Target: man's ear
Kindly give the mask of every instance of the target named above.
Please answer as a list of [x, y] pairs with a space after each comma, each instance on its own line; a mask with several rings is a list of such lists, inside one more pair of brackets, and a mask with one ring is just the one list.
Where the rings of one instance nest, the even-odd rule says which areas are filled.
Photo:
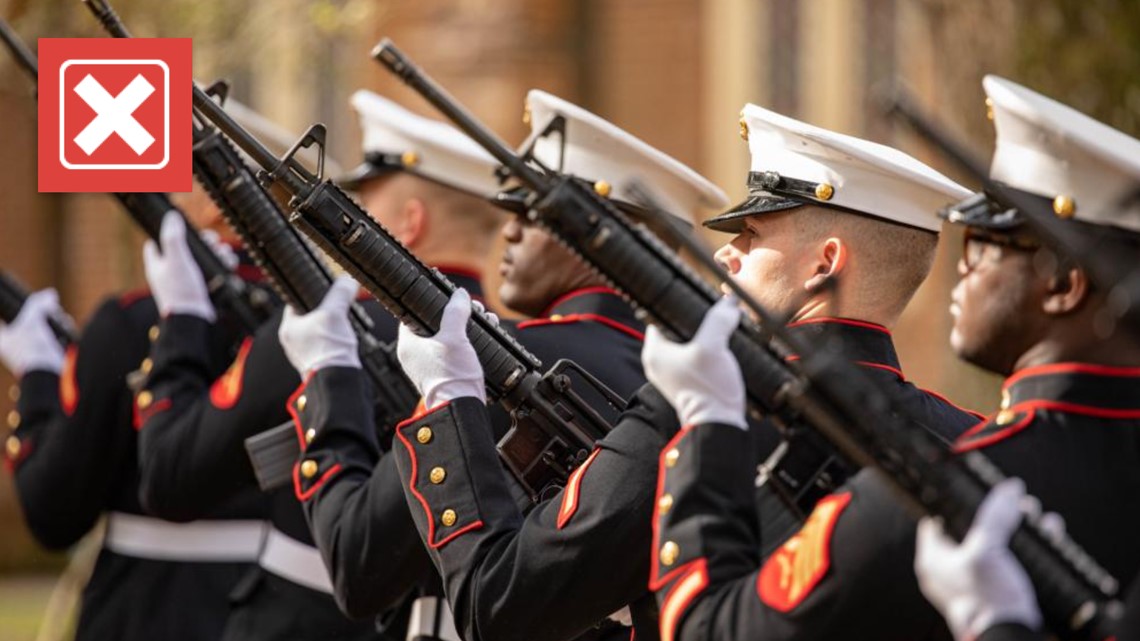
[[818, 290], [825, 286], [828, 282], [839, 274], [845, 267], [848, 255], [848, 249], [842, 239], [835, 237], [829, 237], [820, 246], [815, 258], [814, 269], [812, 274], [804, 284], [805, 290], [810, 292]]
[[1080, 308], [1090, 295], [1090, 283], [1086, 273], [1077, 267], [1073, 267], [1066, 270], [1058, 270], [1057, 274], [1051, 277], [1048, 282], [1048, 289], [1042, 301], [1042, 308], [1047, 314], [1060, 315], [1068, 314]]
[[421, 199], [412, 197], [406, 200], [402, 209], [398, 229], [390, 230], [400, 242], [409, 248], [414, 248], [424, 240], [429, 223], [427, 207]]

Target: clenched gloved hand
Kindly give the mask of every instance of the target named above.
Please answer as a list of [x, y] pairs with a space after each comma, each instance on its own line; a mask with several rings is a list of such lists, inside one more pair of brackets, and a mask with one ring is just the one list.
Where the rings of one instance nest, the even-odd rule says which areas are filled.
[[359, 289], [358, 283], [349, 276], [343, 275], [338, 277], [317, 307], [307, 314], [298, 314], [290, 307], [286, 308], [278, 332], [278, 337], [288, 360], [303, 378], [310, 372], [326, 367], [339, 366], [357, 368], [362, 367], [359, 357], [357, 338], [349, 320], [348, 311]]
[[145, 274], [160, 314], [164, 317], [173, 314], [181, 314], [195, 316], [211, 322], [215, 320], [216, 313], [209, 296], [206, 282], [190, 251], [186, 238], [188, 231], [184, 220], [178, 213], [171, 211], [164, 216], [160, 231], [161, 250], [153, 240], [148, 240], [143, 247]]
[[68, 326], [72, 323], [60, 306], [57, 292], [50, 288], [30, 294], [12, 324], [0, 324], [0, 360], [17, 377], [31, 371], [46, 371], [58, 374], [61, 370], [64, 359], [64, 351], [47, 321], [53, 318]]
[[[946, 534], [941, 521], [930, 517], [923, 518], [918, 525], [915, 569], [921, 591], [942, 614], [956, 639], [963, 641], [976, 638], [989, 628], [999, 623], [1019, 623], [1033, 629], [1040, 626], [1042, 617], [1028, 575], [1009, 549], [1009, 541], [1022, 519], [1020, 504], [1025, 496], [1025, 485], [1020, 479], [1012, 478], [998, 484], [983, 501], [964, 540], [959, 544]], [[1059, 516], [1047, 515], [1051, 521], [1049, 528], [1055, 532], [1063, 530]]]
[[745, 418], [745, 392], [743, 379], [738, 362], [728, 347], [729, 338], [739, 323], [740, 311], [734, 298], [725, 297], [711, 307], [692, 339], [685, 343], [677, 343], [670, 340], [654, 326], [648, 326], [642, 353], [642, 361], [647, 379], [656, 387], [676, 411], [682, 425], [696, 425], [706, 423], [721, 423], [747, 429]]
[[406, 374], [423, 396], [425, 407], [430, 408], [457, 398], [470, 396], [486, 403], [486, 398], [483, 369], [467, 336], [466, 329], [471, 313], [472, 303], [468, 292], [458, 288], [452, 295], [444, 310], [439, 330], [435, 335], [428, 337], [419, 336], [411, 328], [402, 324], [399, 330], [397, 356]]

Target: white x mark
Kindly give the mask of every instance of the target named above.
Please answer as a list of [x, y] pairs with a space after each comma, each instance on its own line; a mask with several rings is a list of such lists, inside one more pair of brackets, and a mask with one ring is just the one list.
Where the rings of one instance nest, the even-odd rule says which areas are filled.
[[140, 73], [116, 96], [112, 97], [100, 83], [88, 74], [76, 86], [74, 90], [98, 115], [74, 138], [74, 142], [88, 155], [97, 150], [112, 133], [117, 133], [140, 157], [155, 141], [154, 137], [133, 117], [134, 111], [156, 90]]

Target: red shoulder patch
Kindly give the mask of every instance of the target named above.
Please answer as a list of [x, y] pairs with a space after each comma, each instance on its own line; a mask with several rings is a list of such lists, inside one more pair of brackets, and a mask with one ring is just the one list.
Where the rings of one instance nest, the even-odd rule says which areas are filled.
[[76, 375], [76, 370], [78, 351], [78, 347], [73, 344], [67, 348], [59, 380], [59, 395], [62, 411], [69, 417], [74, 414], [79, 400], [79, 392]]
[[562, 493], [562, 500], [557, 519], [556, 526], [560, 531], [567, 524], [578, 509], [582, 477], [601, 451], [596, 447], [589, 456], [570, 476]]
[[215, 381], [211, 387], [209, 396], [212, 405], [221, 410], [227, 410], [232, 408], [240, 398], [243, 390], [244, 371], [247, 358], [251, 350], [253, 341], [252, 337], [246, 337], [243, 341], [234, 360], [226, 372]]
[[757, 591], [762, 602], [779, 612], [789, 612], [807, 598], [826, 573], [830, 566], [830, 541], [839, 517], [851, 501], [851, 493], [829, 495], [819, 502], [801, 529], [770, 556], [761, 569], [757, 581]]

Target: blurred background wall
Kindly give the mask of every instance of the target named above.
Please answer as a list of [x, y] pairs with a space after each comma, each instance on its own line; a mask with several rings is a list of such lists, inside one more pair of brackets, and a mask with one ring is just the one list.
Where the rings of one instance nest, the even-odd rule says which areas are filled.
[[[359, 128], [346, 100], [356, 88], [372, 88], [430, 116], [431, 109], [369, 59], [369, 50], [387, 35], [508, 141], [521, 141], [527, 130], [522, 121], [524, 95], [529, 88], [541, 88], [587, 107], [708, 175], [735, 199], [743, 197], [748, 153], [738, 134], [738, 110], [749, 101], [828, 128], [899, 147], [955, 176], [932, 150], [882, 118], [873, 99], [877, 88], [894, 80], [904, 80], [943, 123], [966, 138], [979, 157], [990, 154], [992, 131], [985, 117], [980, 80], [985, 73], [1002, 74], [1085, 111], [1133, 135], [1140, 132], [1140, 3], [1130, 0], [244, 0], [117, 0], [115, 6], [136, 36], [193, 37], [196, 78], [230, 80], [232, 95], [298, 134], [317, 120], [329, 126], [329, 153], [345, 167], [359, 161]], [[107, 196], [36, 194], [36, 120], [31, 84], [5, 53], [0, 60], [0, 263], [34, 287], [56, 286], [68, 310], [82, 323], [105, 295], [142, 285], [138, 234]], [[946, 232], [936, 269], [911, 306], [896, 334], [903, 362], [912, 379], [975, 409], [990, 410], [996, 402], [996, 380], [956, 361], [948, 349], [948, 297], [960, 238]], [[1, 11], [25, 38], [104, 36], [77, 0], [8, 0]], [[7, 475], [0, 476], [0, 573], [57, 567], [59, 560], [39, 552], [24, 532]], [[12, 408], [7, 394], [0, 397], [0, 417]]]

